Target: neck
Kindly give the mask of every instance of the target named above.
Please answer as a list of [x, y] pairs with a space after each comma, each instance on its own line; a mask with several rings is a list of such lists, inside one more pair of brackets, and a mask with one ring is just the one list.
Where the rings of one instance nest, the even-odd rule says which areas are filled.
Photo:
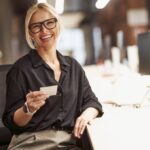
[[47, 49], [42, 49], [42, 48], [38, 50], [38, 53], [46, 63], [50, 64], [54, 64], [58, 61], [57, 57], [56, 48], [54, 47], [55, 48]]

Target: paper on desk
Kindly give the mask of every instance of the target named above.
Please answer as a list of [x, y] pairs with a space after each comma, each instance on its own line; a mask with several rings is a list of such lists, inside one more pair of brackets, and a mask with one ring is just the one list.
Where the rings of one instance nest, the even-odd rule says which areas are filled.
[[50, 96], [58, 94], [57, 93], [57, 91], [58, 85], [52, 85], [54, 86], [41, 87], [40, 86], [40, 91], [42, 91], [46, 93], [46, 94]]

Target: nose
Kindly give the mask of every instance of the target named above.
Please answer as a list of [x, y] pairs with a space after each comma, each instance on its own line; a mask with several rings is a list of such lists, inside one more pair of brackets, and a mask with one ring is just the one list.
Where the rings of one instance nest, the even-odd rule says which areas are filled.
[[46, 33], [48, 30], [42, 23], [41, 30], [41, 32]]

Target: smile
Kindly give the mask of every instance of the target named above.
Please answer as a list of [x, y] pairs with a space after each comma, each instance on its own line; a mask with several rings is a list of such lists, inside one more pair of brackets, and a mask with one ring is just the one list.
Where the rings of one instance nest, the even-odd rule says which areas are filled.
[[51, 38], [53, 35], [51, 33], [50, 35], [46, 35], [41, 37], [40, 39], [43, 40]]

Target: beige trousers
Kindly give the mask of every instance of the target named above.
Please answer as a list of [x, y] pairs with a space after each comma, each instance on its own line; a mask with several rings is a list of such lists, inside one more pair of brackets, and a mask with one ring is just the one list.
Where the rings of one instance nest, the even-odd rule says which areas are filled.
[[81, 148], [77, 147], [76, 142], [71, 133], [69, 133], [65, 131], [61, 131], [51, 130], [52, 129], [48, 130], [40, 131], [36, 132], [32, 132], [24, 133], [19, 135], [15, 135], [13, 136], [10, 144], [8, 148], [8, 150], [81, 150]]

